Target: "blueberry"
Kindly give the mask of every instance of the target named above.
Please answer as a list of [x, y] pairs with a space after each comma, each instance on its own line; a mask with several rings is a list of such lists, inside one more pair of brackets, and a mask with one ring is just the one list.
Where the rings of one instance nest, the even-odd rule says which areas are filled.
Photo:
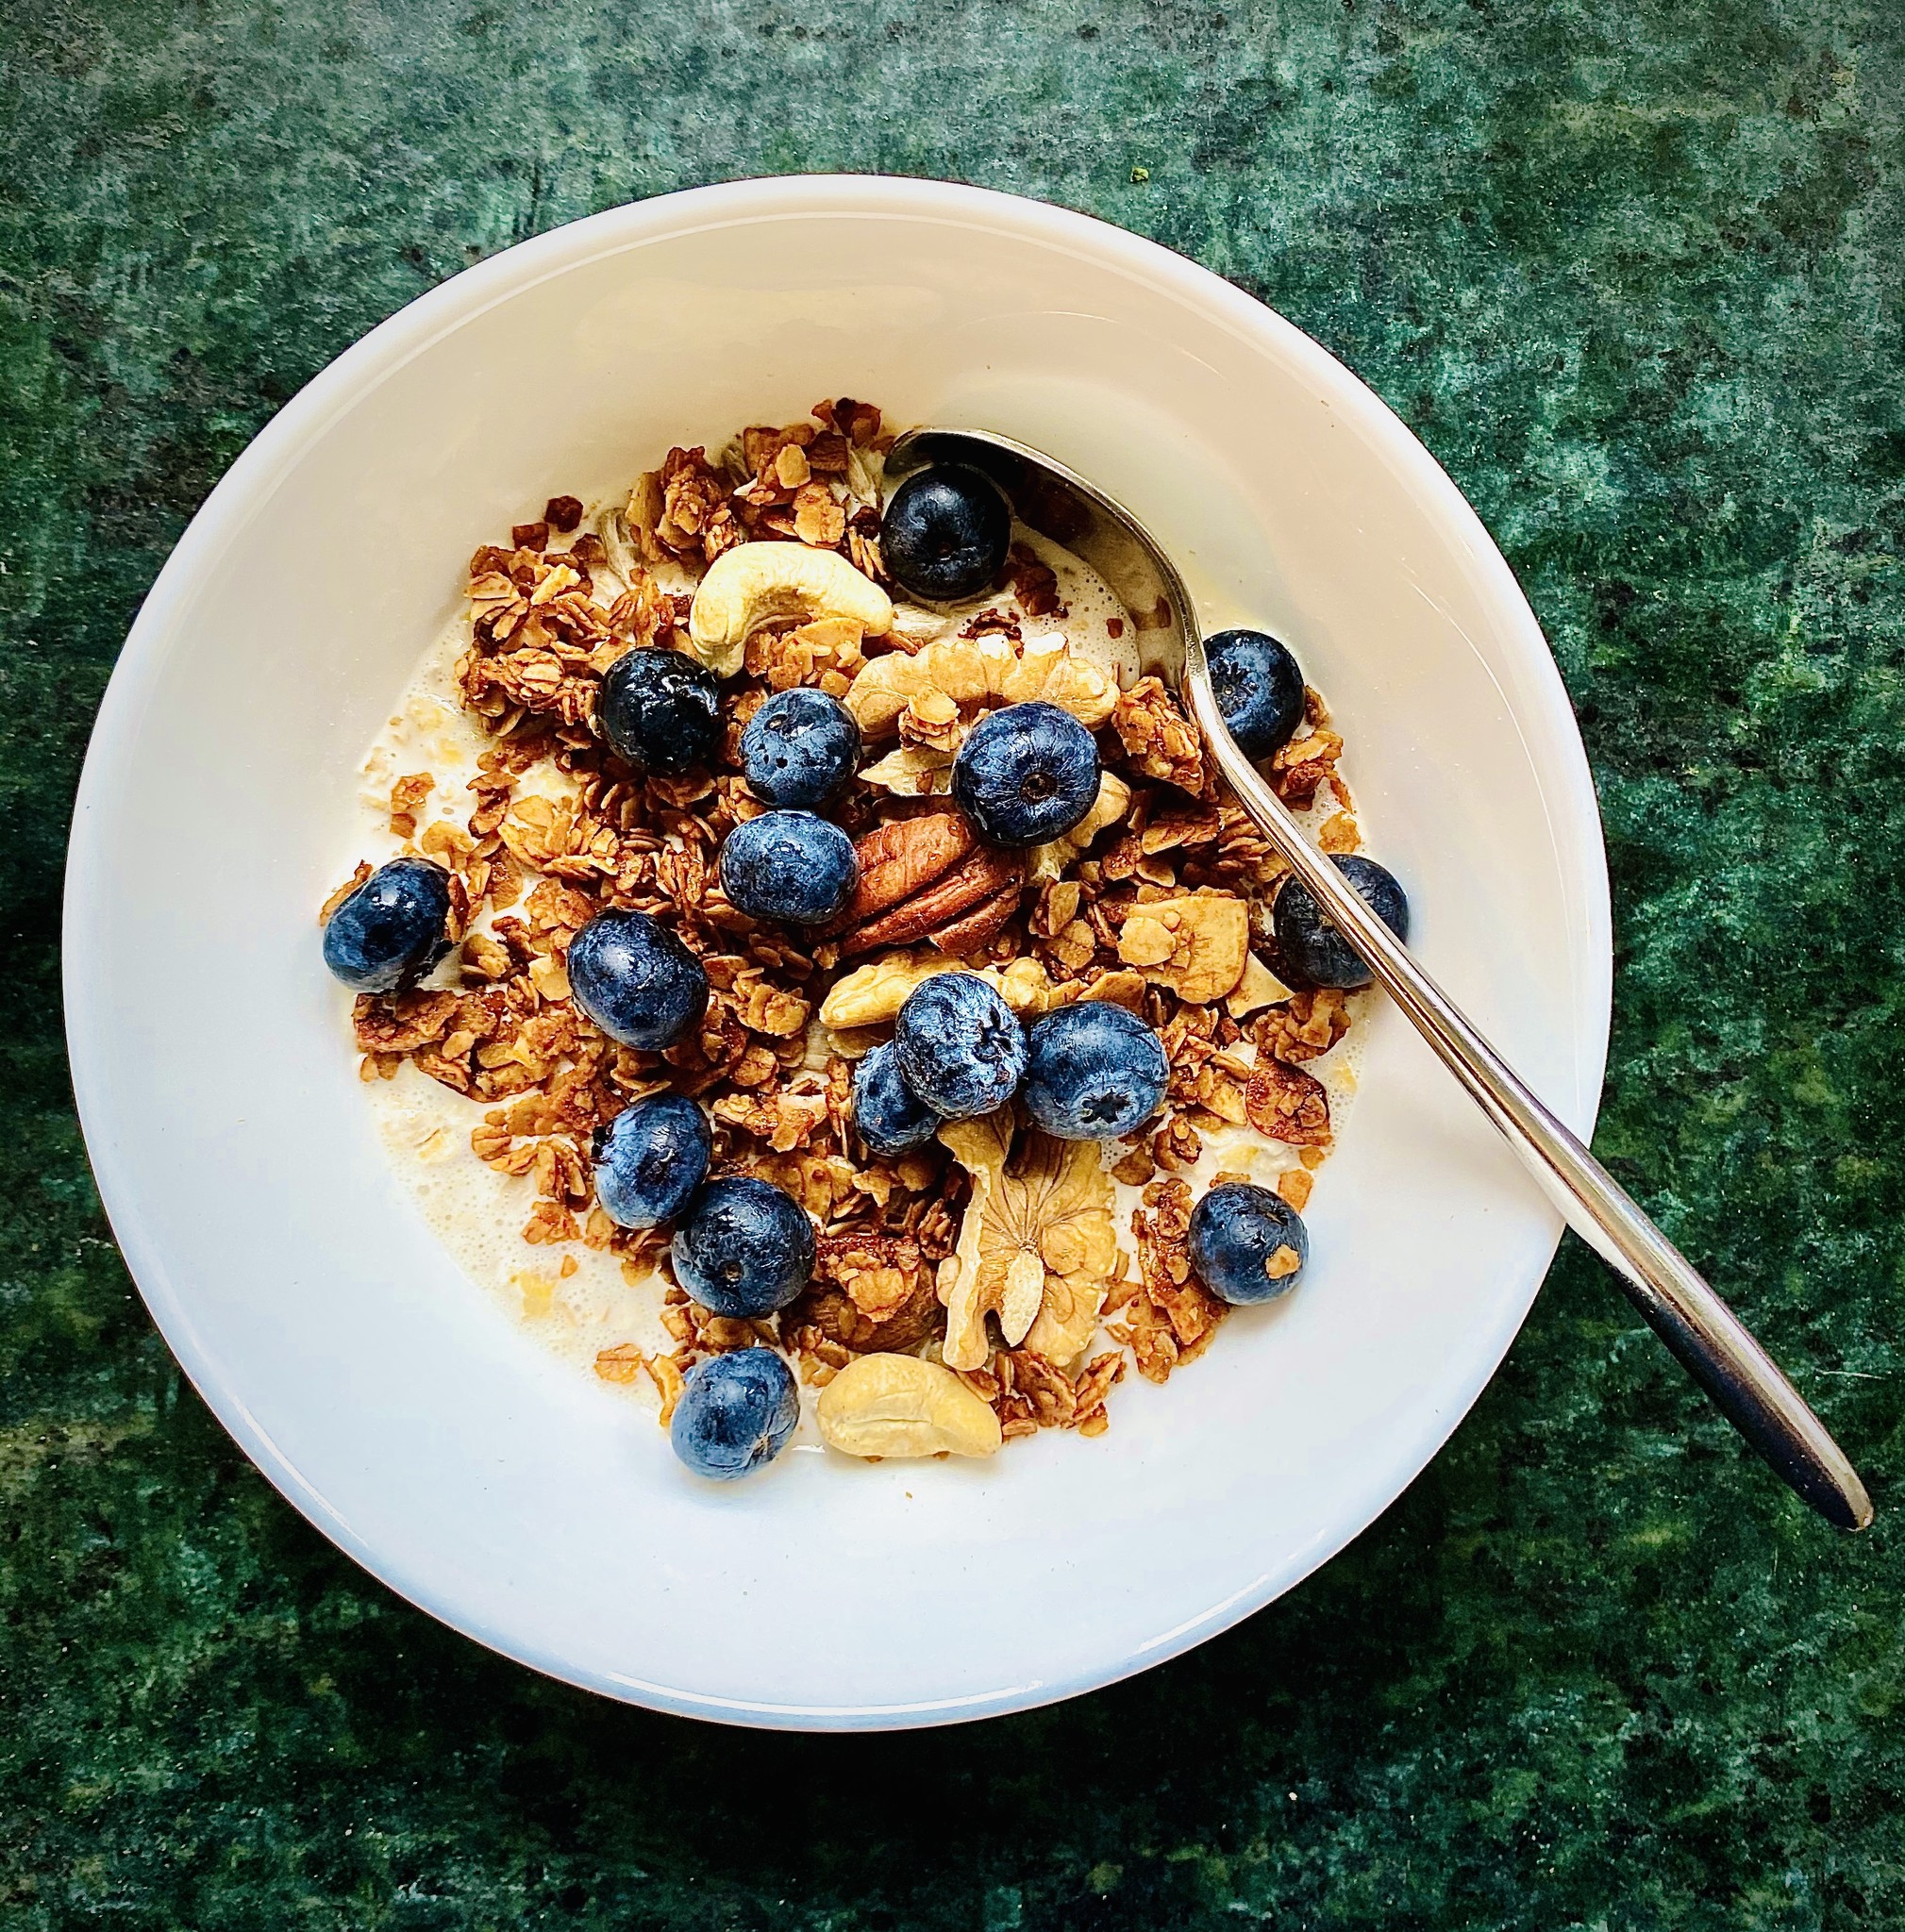
[[932, 1139], [942, 1119], [911, 1091], [901, 1074], [894, 1043], [887, 1042], [874, 1048], [858, 1062], [852, 1082], [853, 1121], [867, 1147], [877, 1155], [897, 1156]]
[[966, 736], [954, 761], [952, 793], [985, 839], [1003, 847], [1028, 847], [1055, 840], [1082, 821], [1096, 798], [1100, 774], [1096, 747], [1089, 731], [1072, 715], [1051, 703], [1036, 701], [1006, 707], [982, 718]]
[[1190, 1261], [1208, 1289], [1231, 1305], [1247, 1306], [1278, 1298], [1295, 1285], [1310, 1252], [1307, 1231], [1297, 1211], [1272, 1191], [1246, 1183], [1228, 1183], [1211, 1189], [1194, 1209], [1189, 1229]]
[[722, 845], [719, 861], [721, 883], [730, 904], [748, 916], [808, 924], [823, 924], [844, 906], [858, 879], [858, 861], [852, 841], [841, 828], [807, 810], [774, 810], [734, 827]]
[[443, 867], [424, 858], [402, 858], [384, 864], [340, 904], [330, 917], [323, 936], [323, 958], [331, 974], [356, 993], [384, 992], [416, 981], [448, 952], [449, 874]]
[[1026, 1071], [1027, 1048], [1024, 1030], [993, 986], [972, 973], [947, 972], [927, 978], [908, 996], [897, 1016], [894, 1044], [900, 1073], [909, 1088], [942, 1118], [963, 1119], [990, 1113], [1011, 1098]]
[[637, 648], [616, 659], [603, 678], [596, 703], [596, 721], [612, 749], [640, 774], [677, 775], [710, 758], [722, 738], [717, 683], [710, 672], [685, 654], [666, 649]]
[[1252, 760], [1266, 758], [1290, 739], [1304, 714], [1304, 676], [1295, 658], [1281, 642], [1264, 633], [1247, 629], [1230, 629], [1206, 640], [1204, 647], [1218, 708], [1237, 743]]
[[1048, 1133], [1065, 1140], [1095, 1141], [1116, 1139], [1133, 1131], [1155, 1111], [1162, 1100], [1169, 1079], [1169, 1061], [1161, 1039], [1148, 1024], [1124, 1008], [1102, 1001], [1067, 1005], [1039, 1021], [1029, 1031], [1023, 1098], [1033, 1122]]
[[705, 1184], [693, 1199], [672, 1240], [671, 1256], [676, 1279], [697, 1302], [718, 1315], [740, 1319], [765, 1316], [790, 1304], [806, 1287], [816, 1257], [813, 1227], [805, 1210], [784, 1191], [754, 1176], [727, 1176]]
[[679, 1459], [696, 1474], [717, 1481], [738, 1480], [773, 1460], [784, 1446], [799, 1420], [798, 1388], [785, 1359], [766, 1347], [750, 1347], [711, 1357], [693, 1367], [687, 1374], [670, 1424], [670, 1443]]
[[[1372, 976], [1359, 955], [1325, 918], [1309, 890], [1293, 876], [1286, 880], [1274, 902], [1273, 925], [1278, 952], [1295, 973], [1316, 986], [1351, 990], [1367, 985]], [[1336, 856], [1333, 860], [1360, 895], [1402, 942], [1407, 941], [1410, 925], [1410, 908], [1402, 887], [1387, 869], [1361, 856]]]
[[930, 601], [954, 602], [979, 594], [993, 586], [1006, 563], [1011, 541], [1011, 514], [1001, 493], [980, 472], [966, 465], [947, 464], [923, 470], [905, 479], [885, 507], [880, 527], [881, 557], [890, 575], [905, 591]]
[[627, 1108], [596, 1133], [593, 1149], [597, 1198], [605, 1211], [621, 1227], [644, 1230], [675, 1218], [705, 1179], [711, 1150], [710, 1129], [698, 1105], [682, 1095], [666, 1093]]
[[861, 731], [854, 717], [837, 699], [812, 688], [795, 688], [774, 694], [755, 713], [744, 730], [740, 758], [749, 788], [763, 803], [777, 807], [810, 807], [823, 803], [839, 792], [856, 773], [861, 746]]
[[567, 971], [575, 1002], [587, 1017], [620, 1044], [650, 1052], [666, 1048], [701, 1019], [710, 992], [705, 971], [678, 938], [648, 915], [638, 911], [612, 910], [599, 915], [581, 928], [567, 952]]

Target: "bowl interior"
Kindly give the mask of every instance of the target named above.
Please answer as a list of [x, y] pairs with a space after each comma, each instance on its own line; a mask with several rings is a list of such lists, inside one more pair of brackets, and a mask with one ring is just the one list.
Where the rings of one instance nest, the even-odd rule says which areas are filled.
[[1106, 1438], [1041, 1437], [992, 1463], [857, 1466], [816, 1452], [727, 1491], [685, 1476], [649, 1414], [547, 1356], [460, 1275], [387, 1166], [359, 1087], [340, 995], [317, 966], [315, 908], [334, 881], [359, 758], [460, 594], [469, 552], [556, 494], [614, 491], [663, 452], [846, 391], [877, 401], [894, 420], [977, 424], [1047, 448], [1131, 507], [1175, 552], [1203, 600], [1206, 627], [1250, 619], [1284, 635], [1337, 711], [1370, 845], [1409, 885], [1423, 959], [1571, 1123], [1590, 1124], [1605, 1049], [1609, 976], [1605, 879], [1591, 786], [1559, 679], [1513, 580], [1452, 486], [1390, 414], [1312, 342], [1212, 277], [1146, 244], [1062, 211], [927, 183], [793, 180], [703, 192], [597, 217], [494, 259], [408, 308], [327, 370], [259, 437], [203, 509], [146, 604], [112, 683], [86, 768], [69, 877], [68, 999], [76, 1083], [102, 1192], [131, 1265], [170, 1342], [224, 1423], [298, 1507], [394, 1589], [483, 1641], [579, 1684], [675, 1710], [764, 1724], [877, 1726], [1001, 1711], [1088, 1688], [1175, 1653], [1259, 1606], [1343, 1546], [1408, 1483], [1472, 1402], [1527, 1312], [1559, 1224], [1393, 1010], [1374, 1015], [1351, 1124], [1312, 1202], [1312, 1269], [1287, 1307], [1234, 1317], [1214, 1349], [1167, 1387], [1121, 1389]]

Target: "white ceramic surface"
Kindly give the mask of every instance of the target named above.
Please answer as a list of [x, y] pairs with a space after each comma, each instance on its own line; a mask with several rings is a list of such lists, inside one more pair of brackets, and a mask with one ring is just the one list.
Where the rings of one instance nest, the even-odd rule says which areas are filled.
[[509, 251], [420, 299], [353, 347], [285, 408], [222, 480], [163, 569], [120, 659], [92, 740], [67, 877], [66, 991], [75, 1084], [104, 1202], [153, 1315], [206, 1401], [295, 1507], [393, 1590], [482, 1642], [581, 1686], [665, 1709], [754, 1724], [863, 1728], [938, 1723], [1027, 1707], [1095, 1687], [1183, 1651], [1263, 1605], [1344, 1546], [1413, 1478], [1476, 1398], [1526, 1315], [1560, 1225], [1393, 1009], [1371, 1024], [1359, 1105], [1312, 1203], [1314, 1262], [1290, 1304], [1237, 1315], [1206, 1357], [1163, 1390], [1127, 1383], [1103, 1440], [1044, 1435], [988, 1464], [858, 1465], [812, 1452], [728, 1489], [687, 1477], [649, 1415], [543, 1353], [448, 1262], [380, 1150], [316, 936], [361, 752], [459, 594], [469, 552], [559, 491], [610, 491], [666, 448], [850, 391], [911, 420], [987, 425], [1046, 447], [1128, 502], [1177, 553], [1220, 621], [1252, 617], [1285, 634], [1337, 708], [1371, 845], [1410, 886], [1421, 956], [1579, 1130], [1593, 1122], [1611, 993], [1608, 903], [1595, 796], [1562, 686], [1512, 575], [1452, 484], [1391, 413], [1313, 341], [1218, 278], [1146, 242], [1065, 211], [949, 185], [803, 177], [710, 189], [609, 212]]

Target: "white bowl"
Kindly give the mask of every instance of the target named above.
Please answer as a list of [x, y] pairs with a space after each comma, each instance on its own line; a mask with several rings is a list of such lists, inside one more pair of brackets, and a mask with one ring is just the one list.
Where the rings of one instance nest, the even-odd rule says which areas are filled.
[[1311, 1206], [1314, 1262], [1288, 1305], [1234, 1316], [1210, 1353], [1164, 1388], [1121, 1387], [1106, 1438], [1044, 1435], [986, 1464], [854, 1464], [815, 1452], [726, 1489], [686, 1475], [650, 1416], [541, 1350], [449, 1261], [382, 1154], [316, 940], [362, 752], [460, 593], [470, 551], [558, 492], [610, 492], [664, 449], [850, 391], [911, 421], [983, 425], [1045, 447], [1129, 504], [1206, 587], [1209, 624], [1251, 617], [1286, 636], [1336, 708], [1371, 845], [1409, 885], [1421, 957], [1578, 1131], [1593, 1123], [1611, 996], [1609, 915], [1596, 799], [1566, 697], [1533, 618], [1497, 551], [1449, 480], [1388, 409], [1313, 341], [1218, 278], [1152, 244], [1067, 211], [959, 187], [886, 179], [795, 178], [705, 189], [609, 212], [510, 250], [412, 303], [317, 376], [243, 452], [185, 534], [140, 613], [99, 714], [79, 794], [67, 881], [66, 997], [75, 1090], [103, 1200], [155, 1319], [207, 1403], [287, 1498], [390, 1588], [482, 1642], [573, 1683], [661, 1709], [760, 1725], [878, 1729], [1001, 1713], [1085, 1690], [1176, 1655], [1260, 1607], [1342, 1548], [1409, 1484], [1475, 1400], [1528, 1312], [1560, 1224], [1393, 1008], [1370, 1024], [1360, 1101]]

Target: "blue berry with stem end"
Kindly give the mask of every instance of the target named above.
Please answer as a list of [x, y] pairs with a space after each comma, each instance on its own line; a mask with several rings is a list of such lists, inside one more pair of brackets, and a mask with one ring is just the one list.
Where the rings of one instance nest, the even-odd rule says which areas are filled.
[[729, 1175], [707, 1183], [693, 1198], [673, 1237], [670, 1258], [677, 1281], [696, 1301], [719, 1316], [752, 1319], [766, 1316], [792, 1303], [807, 1285], [815, 1260], [816, 1246], [812, 1224], [803, 1208], [782, 1190], [755, 1176]]
[[909, 994], [897, 1016], [894, 1041], [899, 1072], [913, 1094], [944, 1119], [963, 1119], [990, 1113], [1011, 1098], [1024, 1076], [1028, 1049], [1023, 1027], [995, 990], [985, 980], [970, 973], [949, 972], [932, 975]]
[[740, 1479], [765, 1466], [781, 1452], [798, 1422], [799, 1394], [792, 1371], [780, 1354], [764, 1347], [752, 1347], [713, 1356], [689, 1370], [670, 1423], [670, 1443], [677, 1457], [694, 1474], [718, 1482]]
[[1011, 849], [1047, 843], [1076, 826], [1090, 810], [1099, 791], [1100, 763], [1093, 736], [1078, 720], [1056, 705], [1037, 700], [1003, 708], [985, 716], [967, 733], [955, 758], [951, 788], [955, 798], [987, 841]]
[[1029, 1031], [1023, 1102], [1033, 1122], [1045, 1132], [1065, 1140], [1099, 1141], [1122, 1138], [1135, 1131], [1161, 1104], [1169, 1080], [1169, 1060], [1160, 1036], [1144, 1019], [1110, 1002], [1080, 1002], [1061, 1008], [1038, 1021]]

